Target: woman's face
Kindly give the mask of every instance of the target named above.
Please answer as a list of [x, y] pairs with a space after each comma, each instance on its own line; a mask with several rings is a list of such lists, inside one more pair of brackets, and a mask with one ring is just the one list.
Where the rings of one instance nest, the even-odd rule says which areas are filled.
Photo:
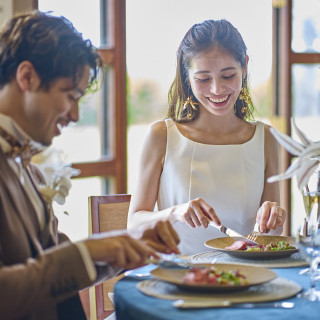
[[242, 87], [242, 83], [246, 70], [243, 70], [238, 62], [225, 50], [217, 47], [204, 52], [192, 60], [191, 65], [188, 71], [191, 88], [195, 96], [203, 108], [204, 108], [213, 115], [222, 116], [230, 113], [234, 113], [234, 105], [238, 97]]

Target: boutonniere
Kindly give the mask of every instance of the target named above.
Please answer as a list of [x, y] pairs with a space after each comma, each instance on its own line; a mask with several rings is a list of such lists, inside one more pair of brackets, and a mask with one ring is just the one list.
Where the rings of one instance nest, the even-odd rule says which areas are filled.
[[71, 177], [79, 174], [80, 170], [76, 169], [64, 164], [60, 164], [59, 166], [55, 165], [56, 166], [48, 166], [44, 167], [42, 172], [46, 179], [46, 184], [40, 184], [38, 187], [39, 191], [45, 200], [50, 203], [54, 201], [62, 206], [65, 202], [65, 200], [68, 195], [72, 185], [71, 182]]
[[69, 164], [65, 164], [61, 159], [61, 152], [56, 150], [50, 150], [45, 152], [36, 158], [34, 162], [37, 164], [41, 172], [44, 177], [44, 181], [37, 186], [39, 192], [45, 201], [48, 205], [50, 213], [52, 213], [52, 208], [53, 202], [55, 202], [62, 206], [65, 202], [67, 197], [72, 186], [71, 177], [76, 176], [80, 174], [80, 170], [73, 168]]
[[[315, 142], [311, 140], [297, 127], [295, 122], [293, 118], [291, 118], [292, 127], [295, 131], [301, 142], [299, 142], [271, 127], [270, 131], [277, 141], [290, 153], [295, 157], [292, 163], [284, 173], [268, 178], [267, 182], [273, 182], [291, 178], [296, 175], [298, 188], [302, 191], [305, 186], [307, 188], [310, 177], [318, 170], [319, 172], [320, 158], [320, 141]], [[320, 184], [319, 176], [316, 178], [318, 179], [317, 183]]]

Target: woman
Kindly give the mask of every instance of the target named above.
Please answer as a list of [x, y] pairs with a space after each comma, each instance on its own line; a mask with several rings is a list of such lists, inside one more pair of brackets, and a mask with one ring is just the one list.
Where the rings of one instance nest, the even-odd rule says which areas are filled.
[[167, 120], [154, 122], [149, 128], [143, 150], [138, 178], [139, 184], [136, 192], [133, 196], [129, 212], [128, 228], [137, 226], [147, 221], [170, 218], [181, 239], [180, 249], [185, 255], [205, 251], [204, 241], [225, 235], [208, 224], [209, 219], [218, 225], [223, 224], [243, 234], [249, 233], [257, 222], [262, 233], [281, 234], [286, 214], [285, 210], [279, 207], [279, 185], [266, 183], [267, 178], [277, 173], [278, 165], [278, 147], [267, 126], [261, 122], [249, 122], [253, 109], [247, 86], [247, 74], [248, 58], [246, 45], [238, 31], [232, 24], [225, 20], [208, 20], [191, 27], [182, 41], [178, 50], [176, 75], [169, 92], [169, 107]]

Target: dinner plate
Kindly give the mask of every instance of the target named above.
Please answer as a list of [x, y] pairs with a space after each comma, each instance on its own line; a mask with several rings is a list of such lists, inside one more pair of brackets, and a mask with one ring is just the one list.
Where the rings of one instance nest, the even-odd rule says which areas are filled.
[[272, 242], [284, 241], [289, 243], [290, 245], [295, 247], [296, 249], [283, 250], [273, 251], [256, 251], [230, 250], [225, 248], [232, 245], [236, 240], [232, 238], [228, 237], [224, 237], [220, 238], [212, 239], [205, 242], [206, 247], [220, 251], [237, 258], [248, 259], [276, 259], [285, 258], [290, 256], [294, 253], [298, 252], [297, 246], [295, 242], [295, 237], [280, 236], [276, 236], [260, 235], [256, 241], [260, 244], [264, 244], [264, 245], [268, 244]]
[[[159, 280], [163, 281], [168, 282], [177, 286], [181, 289], [197, 291], [227, 292], [234, 291], [241, 291], [253, 286], [259, 285], [275, 279], [278, 275], [273, 271], [266, 268], [253, 266], [233, 264], [214, 264], [215, 269], [228, 272], [231, 271], [238, 271], [242, 274], [247, 278], [248, 282], [247, 284], [239, 285], [232, 285], [210, 284], [191, 284], [183, 282], [183, 278], [191, 269], [173, 269], [163, 268], [159, 267], [151, 271], [152, 276]], [[195, 267], [204, 267], [208, 268], [213, 265], [213, 264], [194, 264]]]

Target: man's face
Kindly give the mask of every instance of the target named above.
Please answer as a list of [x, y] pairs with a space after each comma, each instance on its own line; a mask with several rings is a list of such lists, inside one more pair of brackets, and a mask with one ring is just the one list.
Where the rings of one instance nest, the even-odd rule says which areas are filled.
[[60, 78], [53, 83], [48, 90], [40, 89], [28, 93], [25, 98], [25, 103], [26, 129], [31, 138], [45, 145], [50, 145], [54, 137], [59, 135], [61, 132], [61, 128], [68, 125], [70, 121], [77, 122], [79, 117], [78, 110], [78, 106], [79, 100], [85, 92], [88, 85], [90, 70], [88, 66], [84, 68], [83, 76], [75, 88], [72, 88], [73, 84], [71, 78]]

